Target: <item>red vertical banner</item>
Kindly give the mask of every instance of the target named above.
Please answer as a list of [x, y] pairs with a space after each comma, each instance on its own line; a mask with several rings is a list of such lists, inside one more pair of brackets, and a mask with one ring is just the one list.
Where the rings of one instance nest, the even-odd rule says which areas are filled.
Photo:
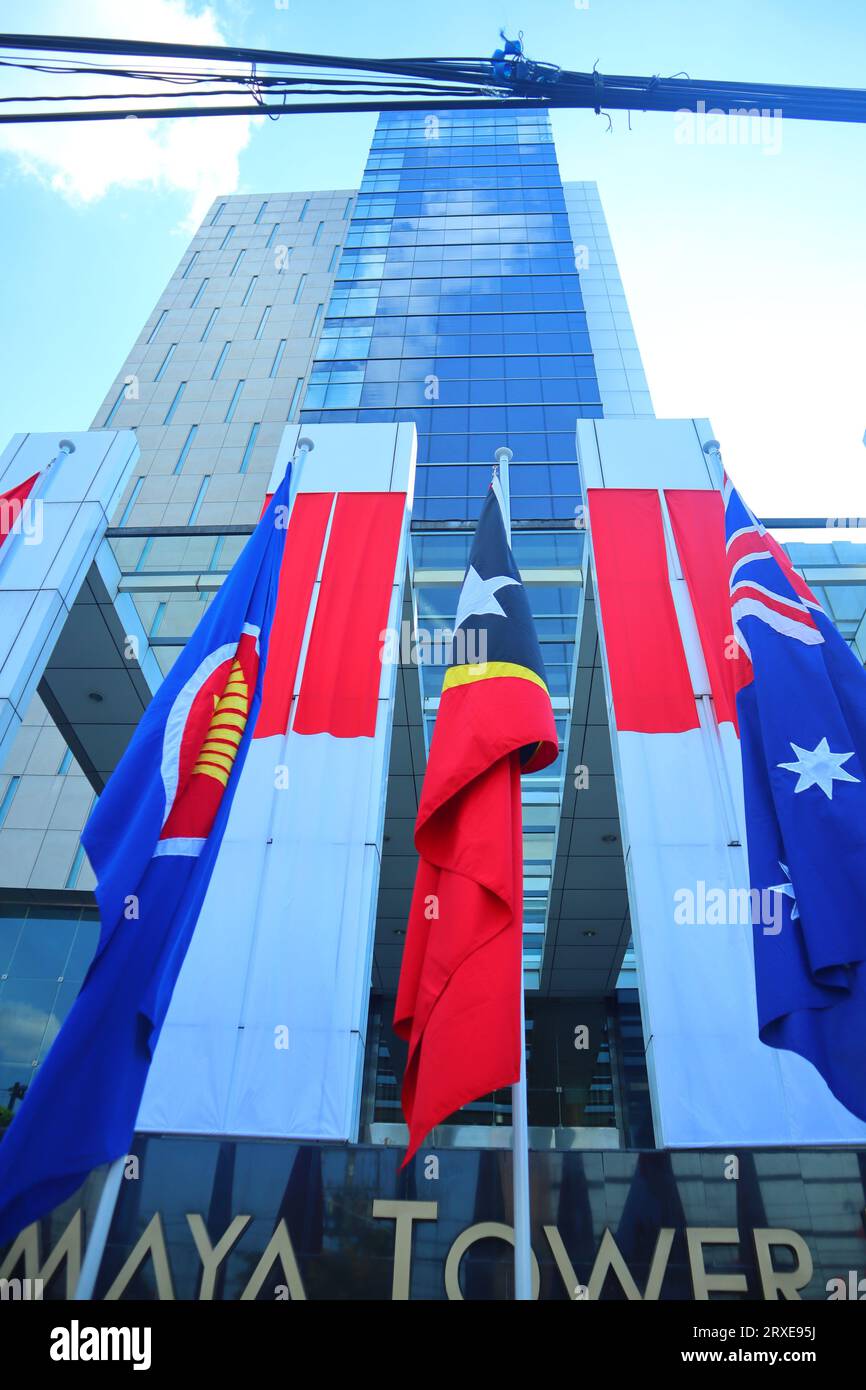
[[670, 584], [660, 500], [656, 489], [589, 489], [588, 498], [596, 582], [617, 727], [620, 732], [682, 732], [699, 726], [697, 709]]
[[262, 701], [254, 733], [255, 739], [282, 733], [287, 729], [301, 647], [315, 581], [317, 576], [334, 493], [302, 493], [296, 497], [292, 510], [281, 563], [278, 592], [268, 647], [267, 663], [263, 681]]
[[387, 625], [406, 503], [405, 493], [340, 493], [337, 499], [293, 729], [298, 734], [328, 733], [341, 738], [372, 737], [375, 732], [381, 672], [381, 635]]
[[732, 637], [733, 630], [725, 539], [724, 502], [718, 491], [677, 489], [664, 492], [672, 528], [696, 620], [718, 723], [730, 722], [737, 729], [736, 691], [752, 675], [750, 663]]

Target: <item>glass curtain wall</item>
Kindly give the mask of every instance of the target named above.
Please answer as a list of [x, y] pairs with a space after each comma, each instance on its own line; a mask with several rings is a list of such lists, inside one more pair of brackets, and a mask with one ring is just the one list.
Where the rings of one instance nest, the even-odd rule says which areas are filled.
[[[541, 640], [560, 736], [564, 745], [573, 694], [583, 538], [574, 526], [578, 495], [575, 420], [603, 413], [556, 154], [545, 112], [456, 112], [434, 114], [388, 112], [380, 116], [333, 289], [301, 414], [303, 423], [414, 421], [419, 442], [412, 539], [413, 613], [417, 630], [429, 637], [421, 652], [421, 692], [428, 749], [449, 654], [437, 637], [452, 628], [472, 530], [489, 483], [496, 450], [504, 445], [513, 452], [509, 473], [515, 556], [523, 574]], [[564, 773], [562, 756], [551, 769], [524, 779], [524, 971], [528, 990], [539, 985]], [[535, 1090], [536, 1123], [611, 1124], [612, 1104], [599, 1102], [597, 1070], [610, 1072], [607, 1055], [570, 1087], [570, 1105], [545, 1062]], [[511, 1120], [507, 1093], [461, 1111], [461, 1122], [489, 1124]], [[397, 1078], [384, 1041], [382, 1086], [387, 1097]], [[379, 1091], [374, 1108], [381, 1123], [390, 1107]], [[535, 1012], [529, 1007], [530, 1057]]]

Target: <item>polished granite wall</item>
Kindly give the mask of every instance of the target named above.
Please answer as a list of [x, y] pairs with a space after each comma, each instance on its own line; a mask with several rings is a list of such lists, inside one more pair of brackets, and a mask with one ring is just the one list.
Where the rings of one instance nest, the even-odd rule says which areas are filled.
[[[182, 1139], [138, 1138], [113, 1221], [95, 1292], [98, 1298], [335, 1299], [506, 1299], [513, 1296], [511, 1250], [506, 1237], [511, 1209], [509, 1152], [425, 1150], [404, 1173], [397, 1148]], [[533, 1242], [542, 1299], [591, 1298], [750, 1299], [789, 1297], [824, 1300], [832, 1293], [866, 1283], [863, 1212], [866, 1205], [866, 1150], [761, 1150], [733, 1154], [651, 1151], [532, 1153]], [[38, 1262], [33, 1232], [0, 1256], [0, 1277], [36, 1277], [83, 1203], [78, 1197], [43, 1224]], [[67, 1263], [59, 1260], [44, 1297], [68, 1298]], [[93, 1221], [93, 1186], [84, 1204], [82, 1226]], [[23, 1258], [29, 1238], [31, 1264]]]

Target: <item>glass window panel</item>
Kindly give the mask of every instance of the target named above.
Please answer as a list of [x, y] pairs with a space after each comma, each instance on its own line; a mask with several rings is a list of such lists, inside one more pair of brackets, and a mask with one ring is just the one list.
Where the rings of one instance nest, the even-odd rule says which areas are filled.
[[[467, 457], [467, 441], [464, 435], [440, 434], [427, 439], [427, 455], [432, 463], [461, 461]], [[439, 512], [439, 516], [443, 518], [451, 514]]]
[[539, 397], [541, 389], [541, 384], [538, 377], [523, 377], [509, 379], [506, 383], [506, 396], [509, 403], [522, 404], [533, 401]]
[[39, 1059], [43, 1059], [54, 1041], [80, 990], [81, 984], [78, 980], [65, 980], [59, 986], [48, 1018], [45, 1031], [39, 1052]]
[[467, 374], [475, 379], [502, 378], [507, 375], [507, 359], [501, 356], [485, 356], [466, 359], [469, 370]]
[[411, 422], [415, 423], [419, 433], [419, 438], [429, 436], [432, 413], [430, 408], [417, 407], [401, 408], [395, 410], [391, 418], [397, 422]]
[[[363, 406], [368, 406], [381, 408], [395, 405], [400, 399], [401, 403], [405, 399], [407, 403], [412, 403], [412, 398], [404, 398], [398, 395], [398, 388], [396, 383], [390, 382], [372, 382], [365, 385], [360, 392], [359, 403]], [[420, 387], [408, 388], [399, 388], [406, 391], [414, 390], [418, 400], [422, 399]]]
[[49, 917], [29, 917], [25, 922], [9, 967], [9, 975], [16, 978], [39, 979], [49, 978], [54, 980], [63, 975], [77, 927], [79, 909], [55, 909]]
[[417, 358], [408, 358], [401, 363], [395, 363], [395, 368], [399, 368], [399, 377], [402, 382], [412, 381], [417, 382], [422, 382], [429, 376], [445, 376], [440, 369], [443, 364], [431, 357], [419, 357]]
[[[358, 405], [361, 398], [362, 388], [360, 384], [355, 385], [347, 384], [334, 384], [327, 386], [324, 405], [328, 408], [354, 407]], [[380, 388], [369, 388], [375, 390]]]
[[[471, 341], [468, 334], [456, 334], [449, 331], [438, 335], [436, 342], [438, 352], [444, 355], [467, 355], [471, 350]], [[407, 351], [409, 351], [409, 340], [407, 340]]]
[[577, 379], [573, 377], [552, 377], [541, 380], [541, 397], [546, 402], [555, 403], [576, 402], [579, 398], [579, 391]]
[[576, 458], [576, 444], [574, 432], [548, 432], [547, 439], [549, 457], [553, 459], [563, 459]]
[[421, 519], [432, 521], [459, 520], [466, 519], [467, 511], [466, 506], [457, 499], [446, 499], [433, 498], [424, 500], [420, 511]]
[[469, 398], [472, 404], [489, 404], [504, 403], [506, 394], [506, 381], [493, 379], [474, 381], [470, 384], [470, 394]]
[[83, 920], [79, 923], [64, 972], [66, 980], [75, 981], [83, 980], [95, 952], [99, 937], [100, 925], [98, 921]]
[[[367, 384], [375, 382], [392, 382], [397, 380], [401, 373], [401, 362], [397, 359], [381, 359], [373, 361], [368, 361], [365, 366], [364, 375], [364, 380]], [[406, 370], [405, 366], [402, 370]]]
[[531, 497], [513, 497], [511, 501], [511, 510], [513, 519], [528, 520], [552, 519], [553, 515], [552, 501], [549, 497], [541, 496], [533, 496]]
[[406, 382], [387, 388], [392, 392], [391, 403], [403, 407], [407, 407], [415, 405], [421, 406], [427, 398], [425, 394], [425, 387], [423, 382]]
[[12, 978], [0, 984], [0, 1012], [3, 1018], [3, 1026], [0, 1030], [0, 1062], [8, 1064], [36, 1062], [58, 989], [57, 979], [30, 979]]
[[7, 907], [0, 907], [0, 975], [8, 973], [10, 963], [24, 924], [25, 916], [24, 911], [17, 908]]
[[428, 470], [427, 485], [428, 496], [466, 496], [468, 483], [468, 469], [464, 466], [456, 467], [451, 466]]
[[431, 419], [431, 429], [436, 433], [449, 433], [453, 431], [465, 431], [469, 429], [469, 410], [463, 407], [455, 407], [441, 406], [432, 412]]

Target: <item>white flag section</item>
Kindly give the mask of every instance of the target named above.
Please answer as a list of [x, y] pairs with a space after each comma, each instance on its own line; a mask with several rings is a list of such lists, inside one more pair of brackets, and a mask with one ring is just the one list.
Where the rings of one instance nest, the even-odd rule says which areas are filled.
[[[760, 915], [758, 930], [778, 931], [778, 893], [750, 894], [740, 747], [731, 706], [725, 707], [705, 659], [708, 620], [729, 633], [730, 609], [696, 615], [684, 572], [683, 531], [675, 535], [675, 506], [708, 516], [721, 485], [701, 447], [711, 432], [703, 421], [579, 421], [578, 452], [587, 496], [596, 604], [656, 1139], [659, 1146], [692, 1147], [864, 1143], [866, 1125], [836, 1100], [819, 1072], [798, 1054], [769, 1047], [759, 1038], [752, 913]], [[693, 565], [711, 540], [700, 528], [694, 535]]]
[[[357, 1132], [397, 667], [380, 660], [380, 634], [386, 626], [398, 631], [414, 475], [415, 433], [412, 425], [314, 426], [305, 432], [316, 446], [303, 467], [293, 503], [274, 625], [261, 714], [241, 773], [215, 868], [153, 1060], [136, 1127], [139, 1131], [353, 1141]], [[286, 432], [274, 473], [279, 479], [295, 446], [297, 427]], [[280, 687], [290, 680], [282, 719]]]

